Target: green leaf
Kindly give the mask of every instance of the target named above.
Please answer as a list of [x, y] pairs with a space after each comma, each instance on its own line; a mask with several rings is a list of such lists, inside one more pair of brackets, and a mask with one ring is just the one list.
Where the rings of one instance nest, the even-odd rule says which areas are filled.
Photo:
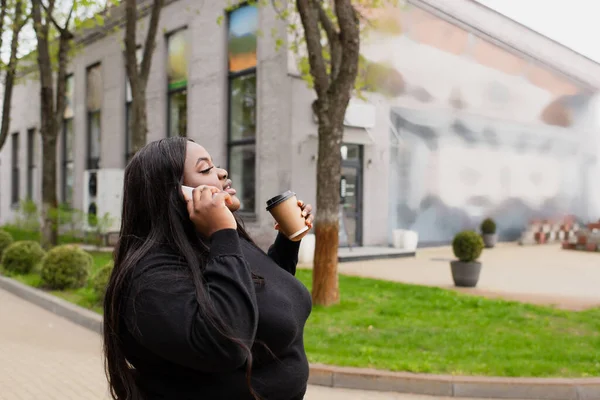
[[93, 17], [95, 17], [96, 24], [99, 26], [104, 26], [105, 20], [104, 22], [104, 18], [101, 15], [97, 14]]
[[217, 19], [217, 23], [220, 27], [222, 25], [224, 20], [224, 16], [222, 15], [220, 15]]

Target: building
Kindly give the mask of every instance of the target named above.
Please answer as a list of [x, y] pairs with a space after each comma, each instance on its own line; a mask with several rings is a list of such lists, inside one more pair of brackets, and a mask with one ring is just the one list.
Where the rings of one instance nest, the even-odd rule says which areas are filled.
[[[476, 227], [485, 216], [495, 217], [503, 239], [514, 239], [530, 218], [573, 213], [583, 219], [600, 218], [600, 194], [594, 181], [599, 169], [598, 151], [600, 146], [597, 89], [600, 85], [600, 65], [473, 1], [411, 0], [403, 8], [364, 10], [376, 23], [361, 44], [368, 66], [364, 81], [378, 92], [366, 94], [366, 100], [353, 99], [347, 114], [343, 149], [343, 177], [340, 186], [343, 197], [341, 240], [343, 245], [388, 246], [394, 229], [409, 229], [418, 231], [421, 244], [447, 243], [458, 230]], [[316, 205], [317, 127], [310, 107], [315, 95], [298, 75], [298, 55], [277, 46], [278, 38], [287, 37], [285, 26], [271, 7], [242, 6], [227, 14], [227, 1], [170, 0], [162, 13], [147, 92], [149, 141], [183, 133], [205, 146], [217, 161], [227, 166], [242, 201], [242, 215], [259, 242], [266, 245], [274, 236], [272, 217], [264, 210], [267, 198], [291, 188], [303, 199]], [[59, 157], [59, 192], [61, 201], [80, 209], [119, 215], [122, 171], [130, 155], [127, 123], [129, 94], [122, 50], [122, 33], [99, 27], [81, 37], [85, 47], [72, 61], [68, 83], [69, 107], [65, 112]], [[0, 223], [10, 222], [20, 198], [41, 199], [41, 158], [39, 134], [39, 84], [31, 79], [15, 87], [10, 138], [0, 154]], [[90, 193], [90, 179], [96, 179], [96, 195]], [[146, 24], [141, 23], [139, 39], [143, 44]]]

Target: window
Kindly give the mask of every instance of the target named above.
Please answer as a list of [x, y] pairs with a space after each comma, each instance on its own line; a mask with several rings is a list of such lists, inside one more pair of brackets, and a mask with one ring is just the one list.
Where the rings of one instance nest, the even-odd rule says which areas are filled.
[[167, 38], [168, 48], [168, 113], [167, 117], [168, 121], [167, 136], [187, 136], [187, 91], [188, 67], [187, 30], [182, 29], [170, 34]]
[[240, 212], [254, 213], [256, 209], [256, 77], [257, 52], [258, 10], [255, 5], [244, 5], [234, 10], [229, 14], [228, 39], [229, 101], [228, 164], [230, 176], [236, 186], [241, 203]]
[[33, 178], [34, 180], [35, 162], [35, 142], [36, 138], [35, 133], [35, 129], [29, 129], [27, 132], [27, 198], [31, 200], [33, 197], [33, 191], [34, 185]]
[[11, 203], [13, 206], [17, 206], [20, 200], [19, 185], [20, 172], [19, 165], [19, 134], [20, 133], [16, 132], [12, 134], [11, 140], [12, 144], [11, 153], [11, 193]]
[[101, 149], [101, 109], [103, 97], [103, 87], [101, 65], [97, 64], [87, 69], [87, 77], [86, 81], [87, 97], [86, 95], [88, 141], [87, 146], [87, 169], [98, 169], [100, 165]]
[[73, 102], [74, 96], [74, 78], [72, 74], [66, 77], [66, 108], [63, 116], [62, 137], [62, 150], [61, 173], [62, 179], [61, 200], [65, 205], [73, 206], [74, 165], [73, 147], [74, 133], [74, 127], [73, 123], [74, 111], [74, 106]]
[[[125, 133], [125, 160], [127, 164], [133, 156], [133, 133], [130, 125], [132, 120], [132, 91], [130, 83], [128, 78], [126, 74], [126, 95], [125, 114], [126, 118]], [[138, 69], [141, 63], [143, 55], [142, 47], [138, 46], [136, 50], [136, 60], [138, 64]]]

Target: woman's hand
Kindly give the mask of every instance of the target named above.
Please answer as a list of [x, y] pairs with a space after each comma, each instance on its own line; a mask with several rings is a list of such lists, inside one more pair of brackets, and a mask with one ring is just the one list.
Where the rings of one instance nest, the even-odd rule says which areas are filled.
[[[308, 204], [305, 204], [303, 201], [299, 200], [297, 205], [301, 208], [302, 212], [302, 216], [305, 220], [306, 225], [311, 229], [312, 229], [314, 220], [314, 215], [312, 215], [312, 205]], [[275, 229], [279, 231], [279, 224], [275, 222]]]
[[193, 189], [191, 198], [184, 192], [184, 196], [190, 218], [199, 233], [205, 237], [209, 237], [217, 231], [225, 229], [237, 229], [237, 223], [233, 215], [227, 206], [227, 202], [231, 202], [231, 197], [228, 193], [220, 191], [217, 187], [203, 185]]

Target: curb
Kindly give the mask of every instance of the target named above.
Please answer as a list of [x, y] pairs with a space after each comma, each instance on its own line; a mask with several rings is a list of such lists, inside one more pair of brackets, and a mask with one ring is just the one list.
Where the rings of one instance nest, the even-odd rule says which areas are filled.
[[[369, 369], [331, 366], [311, 363], [309, 384], [339, 388], [407, 393], [436, 396], [472, 398], [485, 398], [523, 400], [600, 400], [600, 378], [525, 378], [479, 377], [420, 374]], [[94, 312], [68, 302], [64, 300], [6, 277], [0, 275], [0, 288], [70, 321], [100, 334], [102, 330], [102, 317]]]

